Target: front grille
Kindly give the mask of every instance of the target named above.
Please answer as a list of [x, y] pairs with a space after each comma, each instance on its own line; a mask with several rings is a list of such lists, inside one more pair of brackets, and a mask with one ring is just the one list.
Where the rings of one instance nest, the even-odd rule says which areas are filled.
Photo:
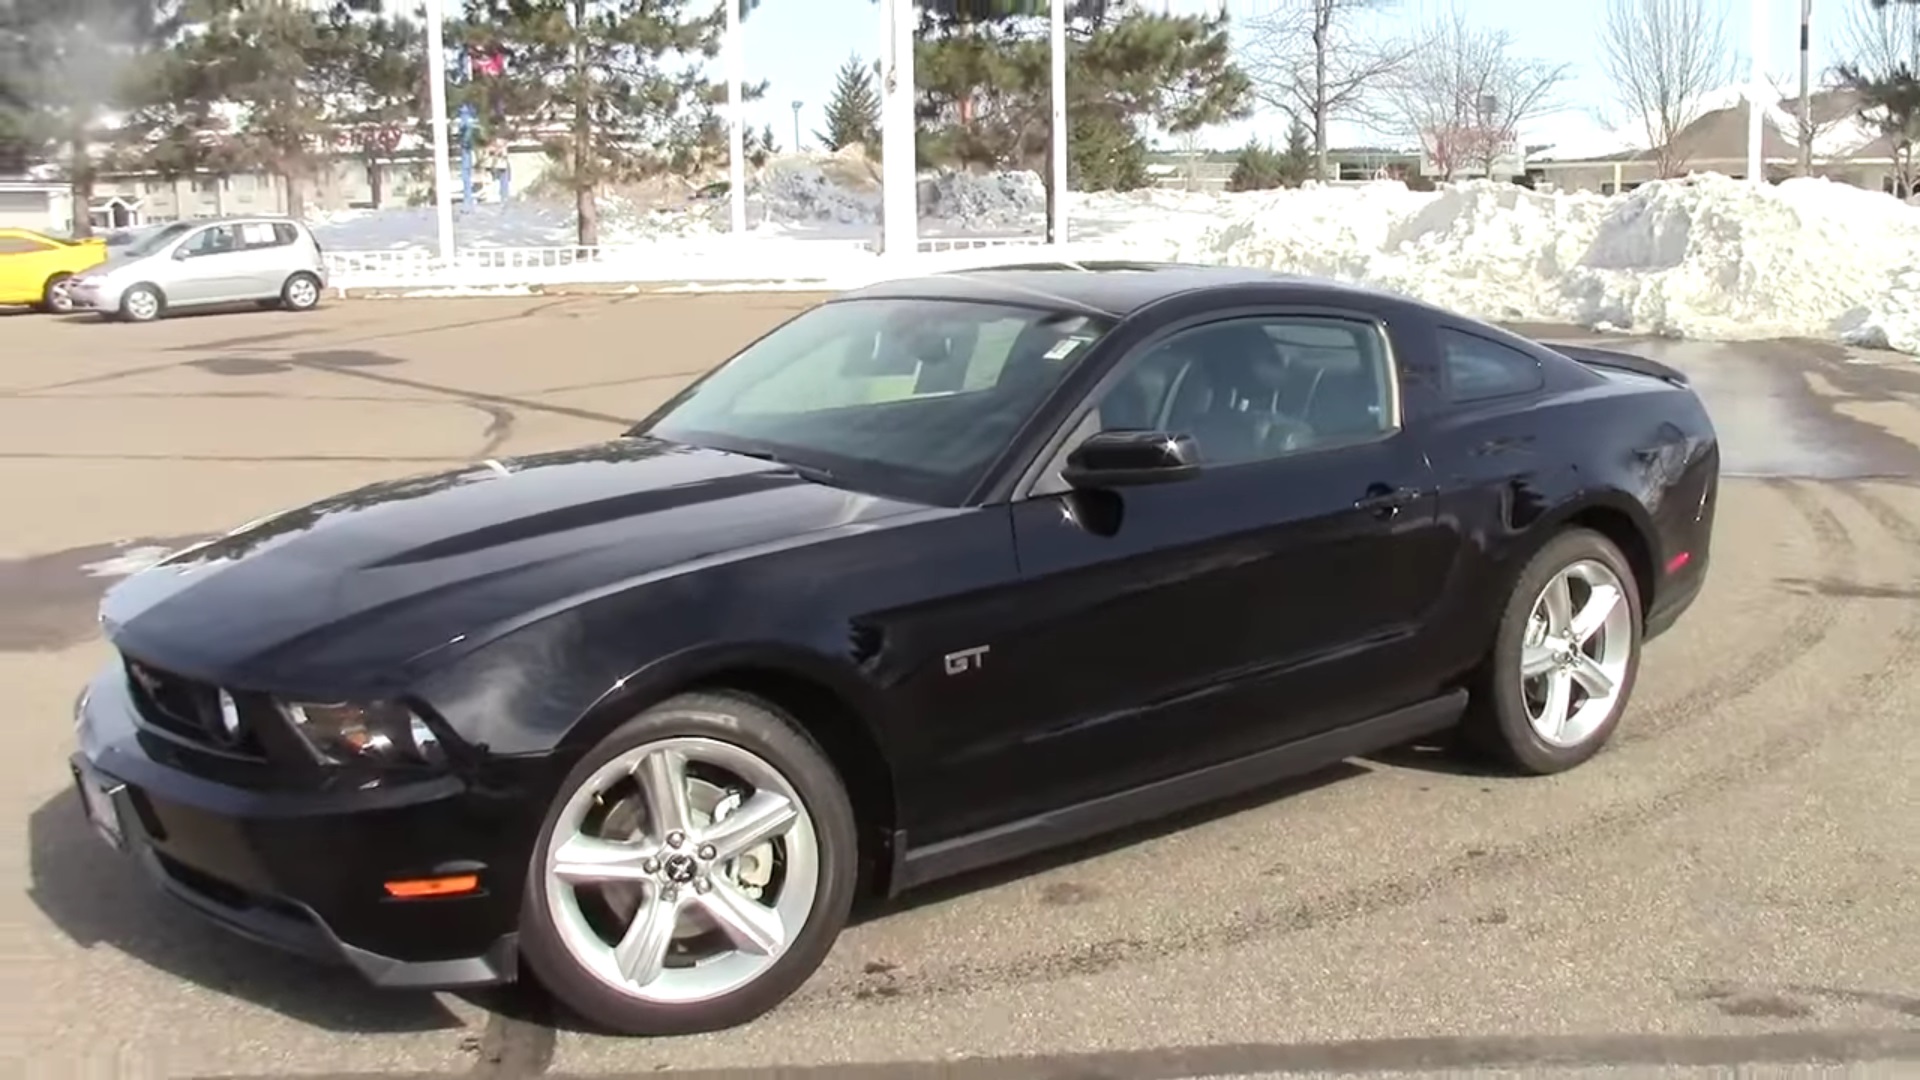
[[[124, 660], [130, 691], [142, 720], [149, 726], [180, 740], [228, 753], [254, 757], [262, 756], [257, 729], [250, 716], [260, 705], [246, 700], [247, 695], [233, 695], [223, 704], [221, 688], [125, 656]], [[228, 717], [227, 710], [234, 710], [234, 716]]]

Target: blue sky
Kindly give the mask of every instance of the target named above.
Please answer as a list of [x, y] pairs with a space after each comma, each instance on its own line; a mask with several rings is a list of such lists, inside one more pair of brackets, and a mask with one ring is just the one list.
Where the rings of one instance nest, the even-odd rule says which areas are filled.
[[[838, 68], [851, 52], [872, 59], [880, 44], [879, 7], [870, 0], [764, 0], [744, 23], [744, 51], [749, 78], [770, 81], [765, 98], [748, 106], [751, 126], [773, 125], [782, 148], [789, 148], [793, 138], [793, 100], [803, 102], [799, 116], [803, 141], [811, 145]], [[1508, 30], [1518, 52], [1538, 59], [1573, 64], [1573, 76], [1561, 95], [1571, 107], [1524, 132], [1530, 141], [1549, 141], [1567, 130], [1594, 130], [1588, 111], [1592, 106], [1609, 104], [1610, 90], [1594, 55], [1605, 8], [1601, 0], [1462, 0], [1476, 22]], [[1797, 76], [1799, 0], [1761, 0], [1767, 13], [1769, 70], [1788, 86]], [[1247, 121], [1207, 133], [1206, 142], [1221, 147], [1240, 145], [1251, 132], [1278, 139], [1284, 136], [1285, 119], [1275, 114], [1258, 114]], [[1814, 17], [1813, 58], [1816, 72], [1825, 66], [1836, 31], [1835, 18], [1845, 4], [1861, 4], [1866, 0], [1818, 0]], [[1727, 0], [1729, 43], [1744, 57], [1747, 51], [1752, 0]], [[1404, 22], [1439, 9], [1447, 0], [1400, 0], [1396, 19]], [[1290, 0], [1227, 0], [1230, 13], [1241, 18]], [[1169, 0], [1176, 12], [1205, 10], [1208, 0]], [[1336, 131], [1337, 141], [1350, 141], [1357, 133]]]

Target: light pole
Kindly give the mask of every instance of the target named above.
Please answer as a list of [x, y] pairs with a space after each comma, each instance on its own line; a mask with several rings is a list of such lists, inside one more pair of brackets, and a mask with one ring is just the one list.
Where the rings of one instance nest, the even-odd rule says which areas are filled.
[[725, 34], [724, 45], [728, 100], [729, 188], [730, 232], [737, 236], [745, 231], [746, 225], [743, 98], [744, 58], [741, 29], [743, 0], [721, 0], [725, 5]]
[[1810, 89], [1810, 21], [1812, 0], [1801, 0], [1799, 51], [1800, 133], [1800, 174], [1804, 177], [1810, 177], [1812, 172], [1812, 152], [1813, 134]]
[[792, 150], [797, 154], [800, 150], [800, 125], [799, 116], [804, 102], [795, 99], [791, 104], [793, 115], [793, 137]]
[[1764, 127], [1764, 107], [1762, 101], [1765, 83], [1765, 58], [1767, 42], [1767, 0], [1751, 0], [1750, 19], [1751, 66], [1748, 92], [1749, 102], [1747, 160], [1747, 174], [1752, 182], [1765, 184], [1765, 171], [1763, 147]]
[[1067, 243], [1067, 221], [1065, 209], [1067, 195], [1068, 125], [1066, 111], [1066, 66], [1065, 11], [1068, 0], [1049, 0], [1051, 89], [1050, 116], [1051, 183], [1053, 197], [1047, 229], [1049, 243], [1062, 244]]
[[912, 256], [917, 249], [918, 210], [916, 159], [915, 75], [914, 52], [918, 17], [914, 0], [880, 0], [887, 41], [883, 57], [882, 154], [882, 209], [883, 251], [888, 258]]

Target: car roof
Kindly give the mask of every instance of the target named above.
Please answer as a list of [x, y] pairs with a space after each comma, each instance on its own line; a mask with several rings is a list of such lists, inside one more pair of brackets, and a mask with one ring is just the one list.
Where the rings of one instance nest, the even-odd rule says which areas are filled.
[[1351, 301], [1358, 297], [1404, 305], [1418, 303], [1404, 296], [1345, 283], [1254, 268], [1166, 262], [1118, 261], [1035, 261], [882, 281], [843, 294], [836, 299], [879, 298], [953, 299], [1027, 304], [1123, 319], [1148, 304], [1182, 293], [1256, 284], [1287, 286], [1292, 299], [1305, 303]]

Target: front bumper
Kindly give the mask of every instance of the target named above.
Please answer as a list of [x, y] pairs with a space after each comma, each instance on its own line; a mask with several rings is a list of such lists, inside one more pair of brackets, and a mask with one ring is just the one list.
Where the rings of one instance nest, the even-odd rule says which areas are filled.
[[76, 310], [87, 310], [113, 312], [118, 310], [124, 290], [121, 286], [112, 285], [103, 279], [89, 278], [83, 275], [69, 283], [68, 293]]
[[[214, 782], [157, 760], [181, 761], [179, 741], [141, 721], [118, 666], [103, 671], [89, 686], [75, 718], [79, 749], [70, 760], [85, 812], [100, 827], [90, 801], [118, 827], [99, 830], [145, 869], [162, 890], [227, 930], [295, 954], [350, 966], [375, 985], [396, 988], [445, 989], [506, 983], [517, 977], [516, 927], [526, 859], [536, 826], [520, 799], [475, 794], [466, 781], [451, 776], [406, 784], [335, 791], [291, 791]], [[383, 889], [386, 881], [453, 874], [478, 874], [480, 889], [459, 896], [395, 900]]]

